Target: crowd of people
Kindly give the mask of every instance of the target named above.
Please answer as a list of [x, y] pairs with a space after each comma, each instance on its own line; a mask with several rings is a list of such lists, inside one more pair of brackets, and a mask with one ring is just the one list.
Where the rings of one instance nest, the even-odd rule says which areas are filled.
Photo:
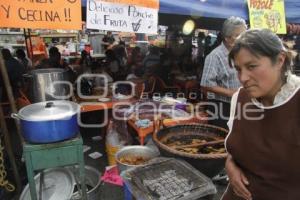
[[[190, 40], [179, 32], [175, 32], [172, 36], [173, 38], [171, 43], [167, 44], [166, 48], [161, 48], [150, 45], [146, 54], [139, 46], [128, 48], [122, 39], [116, 40], [109, 30], [102, 40], [102, 44], [105, 51], [105, 59], [96, 62], [86, 50], [81, 51], [81, 57], [75, 64], [80, 67], [70, 67], [56, 47], [51, 47], [48, 52], [49, 57], [34, 63], [28, 58], [22, 49], [18, 49], [15, 53], [16, 59], [11, 56], [7, 56], [9, 51], [8, 49], [3, 49], [2, 54], [8, 66], [13, 62], [18, 61], [18, 65], [12, 69], [8, 67], [8, 71], [17, 71], [8, 74], [15, 84], [22, 80], [22, 74], [27, 73], [33, 69], [52, 68], [63, 68], [69, 71], [71, 81], [74, 81], [80, 74], [87, 73], [104, 73], [110, 76], [109, 79], [114, 81], [135, 79], [143, 77], [158, 76], [168, 84], [173, 84], [174, 74], [188, 74], [197, 75], [198, 79], [201, 83], [200, 85], [214, 95], [208, 95], [210, 101], [216, 102], [223, 110], [222, 114], [228, 118], [229, 114], [230, 97], [239, 86], [239, 82], [234, 74], [236, 71], [228, 67], [228, 63], [227, 56], [231, 48], [232, 43], [239, 34], [246, 29], [245, 21], [239, 18], [233, 17], [225, 21], [223, 28], [214, 42], [212, 43], [210, 35], [203, 32], [198, 32], [197, 43], [197, 47], [193, 46]], [[220, 120], [219, 116], [216, 120], [212, 120], [212, 124], [224, 127], [226, 127], [226, 120]], [[193, 59], [193, 51], [196, 47], [196, 57]], [[296, 56], [295, 63], [295, 67], [299, 63]]]
[[[140, 47], [136, 46], [129, 53], [123, 40], [117, 44], [110, 31], [103, 39], [103, 43], [105, 51], [105, 59], [95, 63], [87, 51], [82, 50], [80, 59], [76, 64], [81, 67], [75, 69], [62, 59], [60, 53], [56, 47], [50, 47], [49, 52], [49, 58], [42, 59], [35, 67], [22, 49], [17, 49], [15, 59], [7, 48], [1, 51], [14, 93], [22, 84], [22, 75], [33, 69], [56, 68], [67, 69], [73, 82], [77, 76], [87, 73], [101, 74], [105, 76], [109, 82], [124, 80], [133, 80], [143, 77], [146, 81], [149, 76], [158, 76], [166, 82], [172, 82], [172, 73], [183, 74], [181, 73], [197, 74], [199, 83], [208, 93], [208, 101], [215, 105], [207, 108], [208, 114], [215, 113], [216, 117], [208, 123], [230, 130], [225, 142], [228, 155], [226, 162], [226, 169], [229, 179], [229, 185], [222, 199], [227, 200], [265, 200], [300, 199], [299, 184], [300, 172], [299, 174], [300, 162], [298, 158], [300, 151], [300, 115], [297, 111], [300, 105], [300, 78], [292, 73], [292, 68], [299, 68], [299, 54], [293, 62], [287, 47], [277, 35], [266, 29], [247, 29], [246, 21], [238, 17], [231, 17], [224, 21], [223, 27], [215, 43], [211, 46], [210, 37], [201, 32], [198, 36], [198, 44], [197, 59], [192, 59], [192, 45], [187, 43], [182, 35], [176, 34], [172, 44], [167, 48], [162, 49], [155, 46], [150, 46], [147, 54], [143, 55]], [[98, 86], [104, 85], [102, 80], [95, 79], [93, 85]], [[300, 39], [295, 46], [300, 44]]]

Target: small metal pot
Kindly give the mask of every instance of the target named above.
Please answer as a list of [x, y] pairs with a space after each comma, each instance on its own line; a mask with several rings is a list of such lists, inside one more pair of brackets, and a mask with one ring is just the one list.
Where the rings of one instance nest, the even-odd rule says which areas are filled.
[[27, 142], [36, 143], [47, 143], [56, 142], [68, 139], [73, 137], [77, 134], [79, 130], [77, 122], [77, 114], [79, 110], [79, 105], [73, 102], [69, 101], [47, 101], [33, 104], [26, 106], [19, 111], [18, 114], [14, 113], [13, 112], [12, 117], [20, 120], [20, 123], [23, 137]]
[[126, 164], [121, 162], [120, 159], [126, 157], [140, 156], [144, 158], [145, 160], [149, 160], [158, 156], [159, 156], [159, 153], [152, 149], [146, 146], [138, 145], [131, 145], [133, 146], [128, 146], [124, 147], [117, 152], [115, 156], [117, 164], [118, 170], [119, 168], [119, 173], [120, 173], [126, 170], [134, 167], [143, 166], [143, 164], [139, 165], [134, 165]]
[[[101, 181], [100, 176], [101, 178], [101, 173], [96, 169], [90, 166], [85, 165], [85, 182], [87, 189], [87, 196], [88, 200], [95, 200], [99, 199], [100, 191], [100, 187]], [[78, 191], [74, 191], [71, 200], [81, 200], [81, 197]], [[74, 175], [75, 176], [75, 180], [80, 181], [78, 170], [78, 166], [76, 166], [76, 170], [77, 169]], [[73, 172], [73, 169], [72, 170]]]

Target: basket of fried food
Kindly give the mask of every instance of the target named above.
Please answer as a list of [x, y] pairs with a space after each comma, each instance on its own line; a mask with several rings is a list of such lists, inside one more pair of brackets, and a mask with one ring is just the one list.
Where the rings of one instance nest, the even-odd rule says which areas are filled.
[[161, 154], [164, 156], [171, 157], [180, 158], [185, 160], [207, 176], [212, 177], [219, 173], [224, 167], [225, 160], [227, 156], [227, 153], [224, 146], [224, 140], [227, 134], [227, 130], [222, 128], [210, 125], [202, 124], [194, 124], [192, 125], [180, 125], [164, 128], [153, 134], [153, 140], [159, 149]]

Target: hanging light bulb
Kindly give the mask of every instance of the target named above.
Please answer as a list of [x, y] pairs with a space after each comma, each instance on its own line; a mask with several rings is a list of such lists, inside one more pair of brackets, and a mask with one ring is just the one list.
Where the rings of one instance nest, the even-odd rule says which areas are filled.
[[188, 20], [184, 23], [183, 28], [183, 34], [187, 35], [191, 34], [195, 27], [195, 22], [192, 20]]

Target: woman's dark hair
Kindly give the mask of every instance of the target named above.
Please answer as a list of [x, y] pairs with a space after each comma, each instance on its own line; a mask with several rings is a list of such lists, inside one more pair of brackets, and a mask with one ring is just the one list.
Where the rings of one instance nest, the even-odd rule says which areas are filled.
[[141, 48], [137, 46], [135, 47], [134, 47], [132, 51], [132, 55], [137, 55], [139, 52], [140, 54]]
[[203, 32], [199, 32], [198, 35], [199, 40], [200, 39], [204, 39], [205, 37], [205, 33]]
[[1, 50], [2, 55], [4, 60], [9, 60], [11, 57], [12, 59], [12, 57], [11, 53], [9, 49], [4, 48], [4, 49]]
[[80, 65], [87, 64], [85, 65], [89, 66], [91, 62], [89, 54], [86, 50], [82, 50], [81, 53], [81, 57], [79, 63]]
[[59, 54], [59, 51], [57, 47], [51, 47], [49, 50], [49, 57], [51, 57], [57, 55], [58, 52]]
[[116, 60], [116, 55], [114, 51], [110, 49], [109, 49], [105, 51], [106, 59], [110, 60], [111, 61]]
[[250, 29], [240, 35], [235, 42], [234, 46], [230, 52], [228, 57], [230, 66], [233, 67], [233, 61], [235, 57], [239, 52], [243, 48], [247, 50], [256, 57], [263, 56], [269, 57], [273, 64], [277, 62], [277, 56], [283, 51], [286, 55], [282, 70], [282, 74], [284, 77], [285, 72], [291, 70], [291, 57], [287, 50], [284, 46], [280, 38], [276, 34], [271, 31], [267, 29]]
[[86, 50], [82, 50], [81, 53], [81, 58], [86, 58], [84, 57], [88, 56], [88, 52]]
[[141, 51], [140, 47], [136, 46], [137, 47], [134, 47], [131, 53], [131, 60], [132, 64], [137, 64], [138, 58], [139, 60], [139, 55], [141, 52]]
[[16, 56], [21, 59], [23, 59], [27, 56], [26, 55], [23, 49], [17, 49], [16, 52]]

